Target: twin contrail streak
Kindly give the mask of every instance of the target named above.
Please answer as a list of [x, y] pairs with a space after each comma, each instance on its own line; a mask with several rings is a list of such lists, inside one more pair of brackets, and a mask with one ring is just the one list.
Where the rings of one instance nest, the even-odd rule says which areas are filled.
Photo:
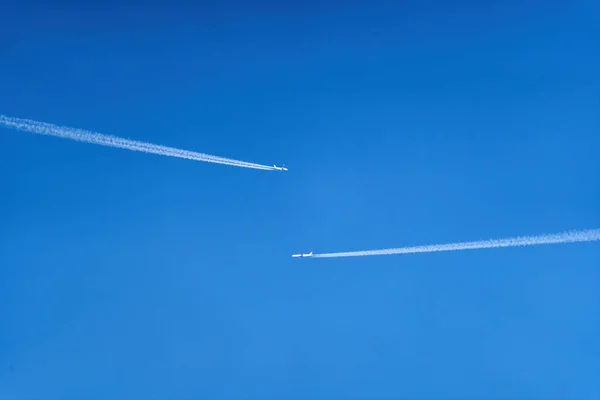
[[191, 160], [221, 164], [239, 167], [273, 171], [278, 169], [276, 167], [231, 159], [190, 151], [143, 142], [118, 137], [85, 130], [55, 125], [47, 123], [30, 120], [11, 117], [0, 115], [0, 125], [22, 131], [58, 137], [83, 142], [117, 148]]
[[600, 229], [593, 229], [589, 230], [572, 231], [555, 234], [549, 234], [534, 236], [526, 236], [510, 238], [445, 244], [440, 244], [397, 248], [374, 250], [329, 253], [315, 254], [311, 256], [314, 258], [327, 258], [348, 257], [369, 256], [390, 255], [416, 253], [425, 253], [449, 251], [456, 251], [480, 249], [527, 246], [596, 241], [600, 240]]

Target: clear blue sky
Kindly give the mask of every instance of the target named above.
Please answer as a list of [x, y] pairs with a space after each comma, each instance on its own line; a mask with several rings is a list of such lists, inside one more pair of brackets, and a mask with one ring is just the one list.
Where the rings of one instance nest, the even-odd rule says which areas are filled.
[[257, 3], [193, 6], [106, 2], [41, 6], [19, 1], [3, 2], [0, 18], [0, 113], [86, 129], [260, 163], [289, 165], [288, 173], [263, 172], [149, 155], [0, 129], [0, 399], [136, 399], [598, 399], [600, 395], [600, 248], [597, 243], [352, 259], [292, 260], [291, 253], [343, 251], [504, 237], [600, 227], [600, 60], [598, 28], [600, 7], [596, 1], [441, 1]]

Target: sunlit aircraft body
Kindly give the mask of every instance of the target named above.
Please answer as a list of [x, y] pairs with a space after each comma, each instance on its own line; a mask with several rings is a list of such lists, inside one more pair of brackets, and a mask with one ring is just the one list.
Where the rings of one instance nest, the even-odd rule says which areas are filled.
[[288, 170], [285, 166], [281, 167], [279, 167], [275, 165], [274, 164], [273, 168], [279, 171], [288, 171]]
[[292, 257], [297, 258], [311, 257], [313, 254], [312, 250], [310, 253], [293, 254]]

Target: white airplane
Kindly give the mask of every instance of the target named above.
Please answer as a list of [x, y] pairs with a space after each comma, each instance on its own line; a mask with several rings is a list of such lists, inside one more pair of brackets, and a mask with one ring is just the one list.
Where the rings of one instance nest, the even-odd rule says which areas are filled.
[[296, 258], [311, 257], [313, 254], [312, 250], [310, 253], [294, 254], [293, 253], [292, 257]]
[[288, 170], [285, 166], [281, 167], [279, 167], [275, 165], [274, 164], [273, 168], [280, 171], [288, 171]]

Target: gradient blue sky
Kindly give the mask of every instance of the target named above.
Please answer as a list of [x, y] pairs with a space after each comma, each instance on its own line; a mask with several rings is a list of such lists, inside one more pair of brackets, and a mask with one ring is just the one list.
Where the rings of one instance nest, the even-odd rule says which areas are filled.
[[0, 16], [0, 113], [86, 129], [260, 163], [289, 165], [289, 173], [264, 172], [155, 156], [0, 129], [0, 399], [103, 399], [597, 399], [600, 395], [600, 246], [596, 243], [353, 259], [291, 260], [290, 253], [302, 251], [330, 252], [481, 239], [600, 227], [600, 5], [594, 1], [439, 1], [388, 2], [218, 3], [202, 6], [148, 3], [66, 3], [44, 6], [31, 2], [3, 1]]

